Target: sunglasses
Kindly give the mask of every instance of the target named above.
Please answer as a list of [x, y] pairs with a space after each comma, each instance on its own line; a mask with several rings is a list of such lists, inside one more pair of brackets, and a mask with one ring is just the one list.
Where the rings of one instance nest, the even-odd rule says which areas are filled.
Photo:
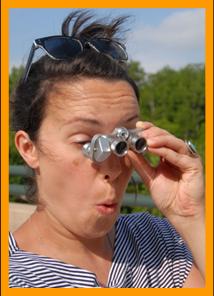
[[40, 48], [51, 58], [55, 60], [65, 60], [74, 57], [85, 50], [91, 48], [98, 52], [98, 53], [102, 53], [109, 56], [114, 59], [120, 61], [126, 61], [128, 58], [125, 46], [119, 42], [110, 40], [106, 38], [77, 39], [72, 37], [58, 35], [60, 36], [51, 36], [34, 40], [33, 44], [31, 48], [30, 52], [23, 77], [23, 82], [26, 82], [30, 71], [34, 55], [36, 50]]

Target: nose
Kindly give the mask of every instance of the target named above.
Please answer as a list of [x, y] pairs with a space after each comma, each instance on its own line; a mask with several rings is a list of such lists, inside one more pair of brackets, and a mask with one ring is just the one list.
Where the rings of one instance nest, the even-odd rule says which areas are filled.
[[121, 160], [118, 156], [112, 154], [111, 156], [101, 163], [100, 163], [99, 167], [99, 171], [102, 175], [104, 179], [110, 182], [112, 182], [116, 179], [117, 179], [119, 175], [120, 175], [122, 171]]

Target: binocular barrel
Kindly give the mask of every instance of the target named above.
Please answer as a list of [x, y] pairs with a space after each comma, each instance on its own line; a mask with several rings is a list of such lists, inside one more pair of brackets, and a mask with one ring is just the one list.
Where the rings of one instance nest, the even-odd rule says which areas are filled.
[[87, 157], [96, 162], [101, 162], [108, 158], [112, 153], [119, 157], [124, 157], [127, 153], [129, 148], [138, 153], [143, 153], [147, 150], [147, 145], [146, 140], [142, 137], [138, 135], [140, 129], [129, 130], [123, 127], [115, 129], [111, 135], [104, 135], [100, 134], [94, 135], [91, 141], [83, 146], [83, 154]]
[[110, 144], [111, 150], [113, 153], [119, 157], [121, 157], [125, 155], [126, 153], [127, 155], [128, 149], [128, 143], [122, 139], [116, 138], [116, 139], [113, 137], [109, 137]]
[[134, 135], [128, 138], [128, 142], [132, 150], [133, 150], [138, 153], [144, 153], [146, 151], [147, 147], [147, 143], [145, 139], [145, 138], [137, 136], [138, 135]]
[[131, 149], [138, 153], [143, 153], [146, 151], [147, 147], [147, 143], [145, 139], [137, 134], [142, 130], [136, 129], [129, 130], [123, 127], [119, 127], [121, 128], [116, 128], [113, 132], [114, 135], [127, 141]]

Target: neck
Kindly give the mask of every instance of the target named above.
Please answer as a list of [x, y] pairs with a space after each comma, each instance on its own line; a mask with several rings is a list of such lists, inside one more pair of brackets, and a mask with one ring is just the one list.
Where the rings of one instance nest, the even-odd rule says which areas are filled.
[[50, 257], [52, 257], [73, 264], [74, 256], [77, 258], [83, 258], [87, 257], [95, 260], [101, 258], [108, 261], [111, 261], [113, 254], [113, 247], [114, 235], [113, 230], [106, 234], [100, 237], [96, 238], [83, 238], [72, 232], [64, 227], [53, 217], [49, 215], [46, 211], [42, 210], [37, 210], [31, 217], [28, 222], [32, 234], [37, 242], [37, 244], [30, 245], [35, 249], [33, 252]]

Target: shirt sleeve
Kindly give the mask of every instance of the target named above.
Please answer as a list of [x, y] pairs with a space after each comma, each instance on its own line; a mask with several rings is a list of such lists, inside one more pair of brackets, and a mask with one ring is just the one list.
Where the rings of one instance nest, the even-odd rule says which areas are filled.
[[168, 262], [169, 271], [171, 272], [172, 279], [174, 283], [174, 286], [181, 289], [188, 276], [193, 264], [193, 258], [191, 252], [185, 242], [180, 235], [170, 223], [166, 218], [152, 217], [155, 232], [158, 238], [161, 240], [165, 247], [165, 256]]
[[183, 285], [191, 269], [193, 262], [192, 255], [185, 242], [179, 234], [167, 219], [156, 217], [147, 213], [138, 213], [132, 214], [127, 219], [128, 225], [132, 239], [131, 245], [135, 247], [132, 253], [136, 253], [135, 257], [137, 258], [134, 268], [139, 268], [139, 273], [144, 273], [147, 283], [146, 287], [155, 288], [182, 288]]

